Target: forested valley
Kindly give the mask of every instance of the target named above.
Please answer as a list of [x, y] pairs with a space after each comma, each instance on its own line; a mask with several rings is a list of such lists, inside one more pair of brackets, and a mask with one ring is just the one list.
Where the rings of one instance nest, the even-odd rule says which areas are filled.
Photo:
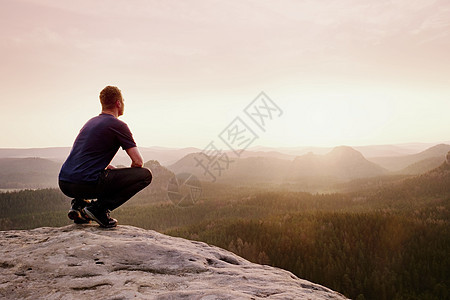
[[[162, 196], [143, 192], [112, 213], [113, 217], [118, 219], [120, 224], [127, 224], [154, 230], [171, 235], [201, 241], [227, 249], [253, 262], [275, 266], [291, 271], [298, 277], [324, 285], [353, 299], [450, 299], [450, 275], [450, 166], [445, 164], [439, 168], [420, 176], [380, 184], [369, 188], [354, 188], [347, 193], [313, 194], [295, 191], [281, 187], [275, 188], [242, 187], [203, 183], [203, 195], [194, 205], [176, 206]], [[44, 226], [61, 226], [72, 224], [66, 215], [71, 201], [56, 189], [28, 190], [0, 194], [0, 230], [29, 229]]]

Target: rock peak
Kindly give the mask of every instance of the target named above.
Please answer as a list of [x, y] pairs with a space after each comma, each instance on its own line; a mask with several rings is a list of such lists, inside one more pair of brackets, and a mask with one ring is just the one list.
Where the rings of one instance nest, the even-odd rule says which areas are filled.
[[176, 299], [180, 298], [199, 299], [345, 299], [345, 297], [327, 288], [298, 278], [288, 271], [252, 263], [230, 252], [204, 243], [167, 236], [153, 231], [123, 225], [113, 229], [102, 229], [94, 225], [88, 226], [69, 225], [61, 228], [41, 228], [30, 230], [0, 231], [0, 262], [1, 274], [0, 297], [14, 299], [100, 299]]
[[328, 156], [339, 157], [343, 158], [344, 157], [354, 157], [363, 158], [363, 156], [360, 152], [349, 146], [338, 146], [334, 148], [327, 154]]

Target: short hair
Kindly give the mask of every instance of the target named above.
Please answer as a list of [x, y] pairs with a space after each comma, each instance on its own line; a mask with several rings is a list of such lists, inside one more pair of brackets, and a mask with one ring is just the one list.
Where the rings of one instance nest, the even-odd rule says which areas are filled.
[[115, 86], [107, 86], [100, 92], [100, 96], [99, 96], [101, 104], [103, 109], [110, 109], [114, 107], [116, 102], [123, 100], [122, 95], [120, 89]]

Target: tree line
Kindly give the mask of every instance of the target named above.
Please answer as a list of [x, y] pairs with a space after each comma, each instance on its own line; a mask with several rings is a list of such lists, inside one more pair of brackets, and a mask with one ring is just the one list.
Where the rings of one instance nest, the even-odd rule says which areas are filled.
[[[194, 205], [182, 207], [172, 205], [170, 201], [154, 202], [146, 192], [111, 213], [122, 224], [128, 224], [190, 239], [203, 241], [229, 250], [253, 262], [275, 266], [291, 271], [301, 278], [322, 284], [353, 299], [450, 299], [450, 277], [450, 171], [445, 165], [435, 172], [367, 190], [362, 189], [347, 193], [317, 194], [294, 192], [281, 188], [263, 192], [258, 187], [228, 187], [213, 185], [204, 185], [204, 197]], [[58, 189], [0, 193], [0, 230], [25, 229], [43, 226], [62, 226], [70, 223], [66, 215], [71, 202]]]

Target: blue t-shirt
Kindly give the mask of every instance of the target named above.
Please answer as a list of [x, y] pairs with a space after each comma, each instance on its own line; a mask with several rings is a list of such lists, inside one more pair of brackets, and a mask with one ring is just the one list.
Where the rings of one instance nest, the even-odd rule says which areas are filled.
[[101, 172], [108, 166], [120, 147], [124, 150], [137, 146], [127, 125], [112, 115], [103, 113], [91, 119], [84, 125], [77, 137], [68, 158], [63, 165], [59, 174], [59, 180], [75, 183], [93, 182], [97, 181]]

